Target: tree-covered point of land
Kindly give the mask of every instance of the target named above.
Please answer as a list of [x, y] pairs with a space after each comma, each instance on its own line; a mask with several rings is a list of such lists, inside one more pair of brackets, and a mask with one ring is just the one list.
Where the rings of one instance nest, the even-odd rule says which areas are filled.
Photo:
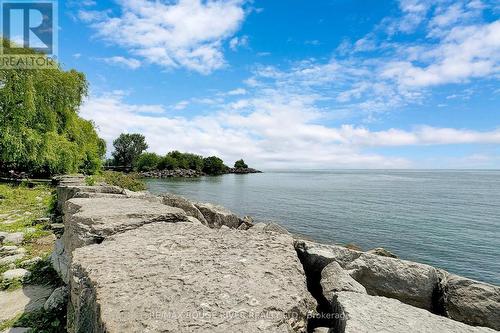
[[[47, 175], [77, 172], [94, 173], [100, 169], [105, 151], [105, 142], [98, 137], [93, 123], [78, 117], [78, 111], [88, 90], [88, 84], [84, 74], [73, 70], [65, 71], [58, 67], [57, 69], [0, 69], [0, 171], [16, 170], [36, 175]], [[35, 52], [25, 48], [26, 54]], [[2, 40], [5, 46], [6, 40]]]
[[243, 169], [247, 169], [248, 167], [248, 165], [243, 161], [245, 160], [241, 159], [237, 161], [236, 161], [234, 165], [234, 168]]
[[210, 156], [212, 157], [208, 157], [204, 158], [204, 164], [203, 171], [208, 174], [213, 175], [218, 175], [222, 174], [226, 172], [228, 168], [224, 163], [223, 160], [215, 156]]

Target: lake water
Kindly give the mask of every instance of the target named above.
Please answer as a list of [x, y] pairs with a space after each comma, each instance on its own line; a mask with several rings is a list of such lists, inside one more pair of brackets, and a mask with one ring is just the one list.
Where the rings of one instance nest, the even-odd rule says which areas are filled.
[[240, 215], [251, 215], [257, 220], [273, 220], [285, 226], [289, 231], [306, 235], [321, 242], [340, 244], [354, 243], [366, 250], [376, 247], [383, 247], [405, 259], [426, 263], [471, 278], [500, 285], [500, 171], [269, 171], [263, 174], [231, 175], [193, 179], [175, 179], [147, 180], [149, 190], [154, 193], [168, 192], [182, 195], [190, 199], [220, 204]]

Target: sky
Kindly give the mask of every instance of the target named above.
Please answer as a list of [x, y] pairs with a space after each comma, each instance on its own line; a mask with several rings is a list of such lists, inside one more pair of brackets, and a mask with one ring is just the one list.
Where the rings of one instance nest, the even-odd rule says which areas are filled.
[[500, 168], [500, 5], [497, 1], [477, 0], [311, 0], [248, 1], [242, 0], [180, 0], [176, 1], [120, 0], [109, 1], [75, 0], [59, 2], [59, 59], [65, 69], [74, 68], [87, 74], [90, 85], [90, 93], [80, 111], [82, 117], [93, 120], [111, 151], [113, 139], [123, 132], [145, 134], [151, 152], [162, 154], [174, 150], [221, 156], [228, 165], [241, 158], [254, 167], [263, 169], [402, 168]]

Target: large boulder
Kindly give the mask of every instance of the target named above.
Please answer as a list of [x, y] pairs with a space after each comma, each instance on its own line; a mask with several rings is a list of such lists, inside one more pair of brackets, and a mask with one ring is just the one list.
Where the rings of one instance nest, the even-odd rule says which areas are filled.
[[356, 259], [363, 254], [362, 252], [348, 249], [344, 247], [333, 245], [326, 245], [304, 240], [297, 240], [295, 243], [295, 247], [302, 262], [306, 270], [312, 274], [321, 274], [321, 271], [331, 262], [336, 261], [341, 267], [345, 267], [348, 264]]
[[74, 183], [64, 184], [57, 187], [56, 191], [57, 193], [57, 208], [61, 211], [63, 210], [65, 202], [73, 198], [79, 197], [82, 198], [110, 197], [112, 198], [125, 197], [125, 193], [123, 189], [119, 187], [115, 186], [87, 186], [81, 183]]
[[439, 280], [437, 270], [430, 266], [422, 264], [375, 255], [363, 254], [359, 257], [344, 267], [349, 270], [352, 277], [366, 288], [368, 294], [373, 295], [384, 296], [397, 299], [405, 303], [421, 308], [429, 310], [434, 310], [433, 295], [438, 286]]
[[79, 248], [74, 251], [70, 282], [70, 305], [74, 320], [70, 325], [69, 332], [247, 332], [304, 332], [308, 310], [314, 309], [315, 303], [307, 292], [304, 273], [294, 250], [292, 236], [274, 233], [252, 233], [230, 229], [212, 229], [192, 223], [154, 223], [118, 234], [102, 243]]
[[203, 215], [208, 224], [212, 228], [219, 228], [223, 226], [227, 226], [227, 227], [236, 229], [244, 222], [238, 216], [232, 213], [232, 212], [221, 206], [215, 205], [208, 203], [195, 203], [195, 205]]
[[335, 296], [336, 293], [343, 291], [348, 291], [362, 293], [367, 293], [365, 288], [359, 283], [355, 280], [336, 262], [332, 262], [325, 267], [322, 271], [321, 276], [321, 285], [323, 294], [327, 300], [332, 300]]
[[172, 194], [164, 194], [161, 196], [163, 204], [170, 206], [179, 208], [185, 211], [187, 215], [195, 218], [205, 225], [209, 225], [204, 216], [201, 212], [193, 203], [181, 196], [176, 195]]
[[442, 303], [446, 315], [451, 318], [471, 325], [486, 326], [500, 331], [500, 287], [449, 274], [441, 281], [443, 298]]
[[342, 333], [370, 333], [374, 332], [395, 333], [408, 332], [431, 333], [470, 333], [489, 332], [493, 333], [494, 331], [488, 328], [480, 327], [475, 327], [434, 314], [426, 310], [414, 307], [403, 303], [395, 299], [383, 297], [366, 295], [367, 294], [352, 292], [340, 292], [336, 295], [335, 306], [337, 318], [336, 323], [335, 332]]
[[136, 228], [148, 223], [175, 222], [188, 221], [187, 216], [184, 211], [178, 208], [167, 206], [162, 204], [139, 199], [127, 198], [117, 200], [112, 198], [75, 198], [65, 202], [64, 217], [65, 231], [63, 237], [64, 247], [65, 251], [71, 252], [75, 248], [89, 244], [102, 242], [106, 238], [112, 235]]
[[49, 312], [56, 311], [60, 310], [64, 308], [67, 302], [68, 298], [68, 288], [65, 286], [61, 286], [63, 287], [56, 288], [49, 297], [44, 304], [44, 309]]

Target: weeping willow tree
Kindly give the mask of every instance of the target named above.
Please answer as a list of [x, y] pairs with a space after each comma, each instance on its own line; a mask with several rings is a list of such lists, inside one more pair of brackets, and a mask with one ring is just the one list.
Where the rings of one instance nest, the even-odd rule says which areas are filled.
[[[83, 119], [78, 116], [78, 111], [88, 91], [88, 85], [84, 74], [73, 70], [65, 71], [59, 67], [54, 69], [0, 69], [0, 171], [10, 170], [21, 171], [36, 175], [47, 175], [77, 172], [94, 173], [101, 168], [102, 159], [105, 153], [105, 142], [99, 138], [92, 122]], [[24, 51], [34, 53], [29, 49]], [[8, 43], [5, 39], [1, 43]]]

